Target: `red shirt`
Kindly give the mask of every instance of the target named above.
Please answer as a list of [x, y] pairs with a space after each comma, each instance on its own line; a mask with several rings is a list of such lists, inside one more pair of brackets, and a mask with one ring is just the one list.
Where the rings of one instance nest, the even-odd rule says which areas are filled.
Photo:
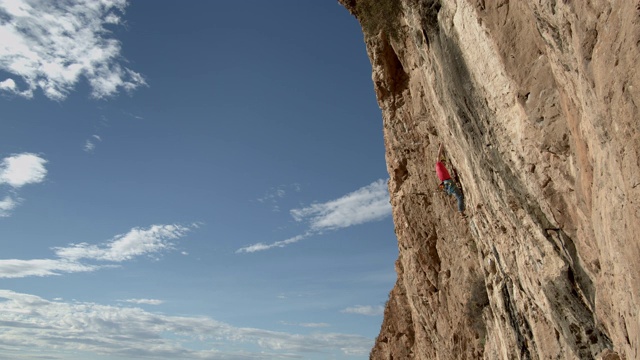
[[438, 161], [436, 164], [436, 171], [437, 175], [440, 180], [440, 181], [444, 181], [452, 178], [442, 162]]

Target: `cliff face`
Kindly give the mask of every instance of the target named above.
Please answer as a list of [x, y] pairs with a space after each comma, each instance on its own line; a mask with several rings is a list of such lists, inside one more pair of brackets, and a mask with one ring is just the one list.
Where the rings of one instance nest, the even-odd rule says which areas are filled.
[[[371, 359], [640, 359], [640, 133], [640, 74], [640, 3], [631, 0], [539, 1], [477, 0], [394, 0], [400, 11], [387, 13], [393, 27], [374, 23], [375, 3], [388, 5], [390, 0], [339, 0], [363, 25], [378, 101], [383, 114], [389, 187], [400, 254], [396, 264], [398, 279], [387, 304], [381, 331], [371, 355]], [[434, 166], [439, 142], [445, 144], [447, 165], [456, 169], [466, 197], [468, 218], [457, 217], [454, 198], [439, 191]]]

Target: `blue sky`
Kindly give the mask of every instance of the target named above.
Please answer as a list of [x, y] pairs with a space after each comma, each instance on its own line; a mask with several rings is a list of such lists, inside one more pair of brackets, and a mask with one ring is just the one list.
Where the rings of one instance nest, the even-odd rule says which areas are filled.
[[371, 82], [371, 69], [358, 22], [335, 1], [228, 1], [0, 0], [0, 247], [0, 359], [366, 359], [382, 320], [382, 309], [395, 280], [396, 243], [388, 199], [381, 116]]

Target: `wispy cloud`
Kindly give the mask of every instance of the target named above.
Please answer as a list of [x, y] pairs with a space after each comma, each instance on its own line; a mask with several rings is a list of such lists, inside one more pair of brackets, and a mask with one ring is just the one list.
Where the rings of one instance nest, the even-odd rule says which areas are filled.
[[56, 255], [61, 258], [72, 261], [76, 261], [82, 259], [90, 259], [102, 261], [121, 262], [141, 255], [157, 253], [164, 250], [172, 249], [174, 245], [171, 241], [182, 237], [189, 231], [189, 228], [178, 225], [154, 225], [147, 229], [135, 228], [131, 229], [128, 233], [117, 236], [112, 240], [103, 245], [93, 245], [86, 243], [72, 244], [67, 247], [58, 247], [54, 248]]
[[340, 312], [362, 315], [371, 316], [379, 316], [383, 315], [384, 311], [384, 306], [372, 306], [368, 305], [366, 306], [360, 305], [352, 307], [348, 307]]
[[312, 235], [312, 233], [305, 233], [307, 234], [298, 235], [288, 239], [280, 241], [275, 242], [270, 244], [258, 243], [241, 248], [236, 251], [238, 253], [250, 253], [267, 250], [274, 248], [281, 248], [286, 246], [300, 241]]
[[83, 150], [86, 152], [90, 153], [94, 151], [97, 143], [102, 141], [101, 137], [97, 135], [92, 135], [90, 138], [85, 141], [85, 144]]
[[277, 187], [271, 188], [261, 197], [257, 199], [258, 202], [263, 203], [271, 204], [273, 212], [279, 212], [280, 210], [279, 202], [291, 191], [296, 192], [301, 192], [301, 185], [297, 183], [288, 185], [281, 185]]
[[134, 304], [154, 305], [160, 305], [164, 303], [164, 301], [155, 299], [128, 299], [124, 300], [121, 300], [121, 302], [133, 303]]
[[90, 140], [86, 140], [83, 150], [88, 153], [93, 152], [93, 151], [95, 148], [95, 144]]
[[10, 259], [0, 260], [0, 278], [19, 278], [33, 276], [45, 276], [58, 275], [62, 273], [85, 272], [89, 272], [99, 268], [99, 266], [93, 265], [87, 265], [63, 259], [32, 259], [28, 260]]
[[47, 97], [54, 100], [64, 100], [82, 77], [86, 78], [92, 89], [91, 95], [96, 98], [104, 98], [115, 94], [120, 90], [130, 91], [147, 84], [140, 74], [121, 65], [122, 58], [120, 42], [112, 37], [108, 27], [121, 24], [127, 0], [74, 0], [60, 1], [38, 0], [0, 0], [0, 37], [2, 41], [0, 48], [0, 69], [15, 76], [0, 81], [0, 91], [30, 98], [39, 87]]
[[[57, 247], [53, 249], [58, 258], [52, 259], [32, 259], [28, 260], [12, 259], [0, 260], [0, 278], [19, 278], [33, 276], [47, 276], [78, 272], [88, 272], [107, 267], [112, 267], [121, 262], [145, 255], [157, 254], [174, 248], [174, 240], [184, 237], [191, 228], [179, 225], [154, 225], [146, 229], [134, 228], [125, 234], [118, 235], [108, 242], [98, 245], [91, 245], [87, 243], [73, 244], [66, 247]], [[109, 263], [103, 264], [87, 263], [86, 259]]]
[[296, 326], [308, 328], [321, 328], [330, 327], [330, 324], [326, 323], [291, 323], [282, 321], [281, 324], [291, 326]]
[[20, 203], [20, 199], [16, 197], [17, 190], [23, 186], [29, 184], [33, 184], [43, 182], [46, 176], [47, 172], [45, 165], [47, 161], [39, 156], [31, 153], [21, 153], [4, 158], [0, 163], [0, 185], [6, 185], [10, 187], [11, 195], [5, 195], [0, 202], [0, 217], [8, 217], [14, 208]]
[[297, 324], [302, 327], [313, 328], [320, 328], [329, 327], [331, 326], [327, 323], [299, 323], [301, 324]]
[[0, 217], [5, 217], [9, 216], [11, 212], [17, 205], [16, 201], [12, 198], [9, 196], [5, 196], [4, 200], [0, 200]]
[[366, 186], [335, 200], [320, 204], [314, 204], [304, 208], [291, 210], [292, 215], [296, 221], [304, 221], [309, 222], [311, 230], [317, 231], [338, 229], [369, 222], [381, 220], [391, 214], [391, 207], [386, 182], [380, 179], [367, 186]]
[[259, 198], [258, 199], [259, 202], [264, 202], [275, 201], [276, 199], [283, 198], [286, 194], [286, 190], [281, 187], [277, 188], [273, 188], [266, 192], [265, 195]]
[[289, 211], [296, 221], [308, 223], [308, 229], [304, 234], [270, 244], [258, 243], [238, 249], [236, 253], [248, 253], [284, 247], [327, 230], [335, 230], [374, 221], [379, 221], [391, 214], [391, 207], [386, 182], [380, 179], [367, 186], [334, 200], [294, 210]]
[[[308, 335], [292, 334], [261, 329], [236, 327], [205, 317], [171, 316], [149, 312], [139, 308], [107, 306], [93, 303], [84, 303], [52, 301], [33, 295], [0, 289], [0, 324], [3, 330], [2, 343], [3, 349], [13, 349], [18, 353], [25, 355], [35, 351], [49, 350], [51, 356], [58, 351], [73, 352], [77, 354], [90, 353], [132, 358], [195, 359], [280, 359], [303, 358], [309, 353], [326, 354], [327, 358], [348, 355], [365, 357], [374, 340], [356, 335], [333, 333], [316, 333]], [[258, 349], [254, 352], [242, 351], [246, 344], [253, 344]]]

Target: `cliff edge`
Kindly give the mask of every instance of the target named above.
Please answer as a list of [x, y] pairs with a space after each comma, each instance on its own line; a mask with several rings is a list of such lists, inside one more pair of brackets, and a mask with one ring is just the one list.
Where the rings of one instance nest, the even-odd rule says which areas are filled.
[[[338, 0], [360, 21], [372, 67], [372, 78], [383, 117], [389, 187], [398, 242], [397, 283], [391, 291], [381, 329], [370, 359], [639, 359], [640, 328], [640, 118], [638, 110], [640, 103], [640, 2], [628, 0], [542, 1], [474, 0]], [[468, 219], [457, 216], [454, 198], [439, 191], [434, 166], [439, 142], [445, 145], [447, 165], [456, 169], [466, 198]]]

